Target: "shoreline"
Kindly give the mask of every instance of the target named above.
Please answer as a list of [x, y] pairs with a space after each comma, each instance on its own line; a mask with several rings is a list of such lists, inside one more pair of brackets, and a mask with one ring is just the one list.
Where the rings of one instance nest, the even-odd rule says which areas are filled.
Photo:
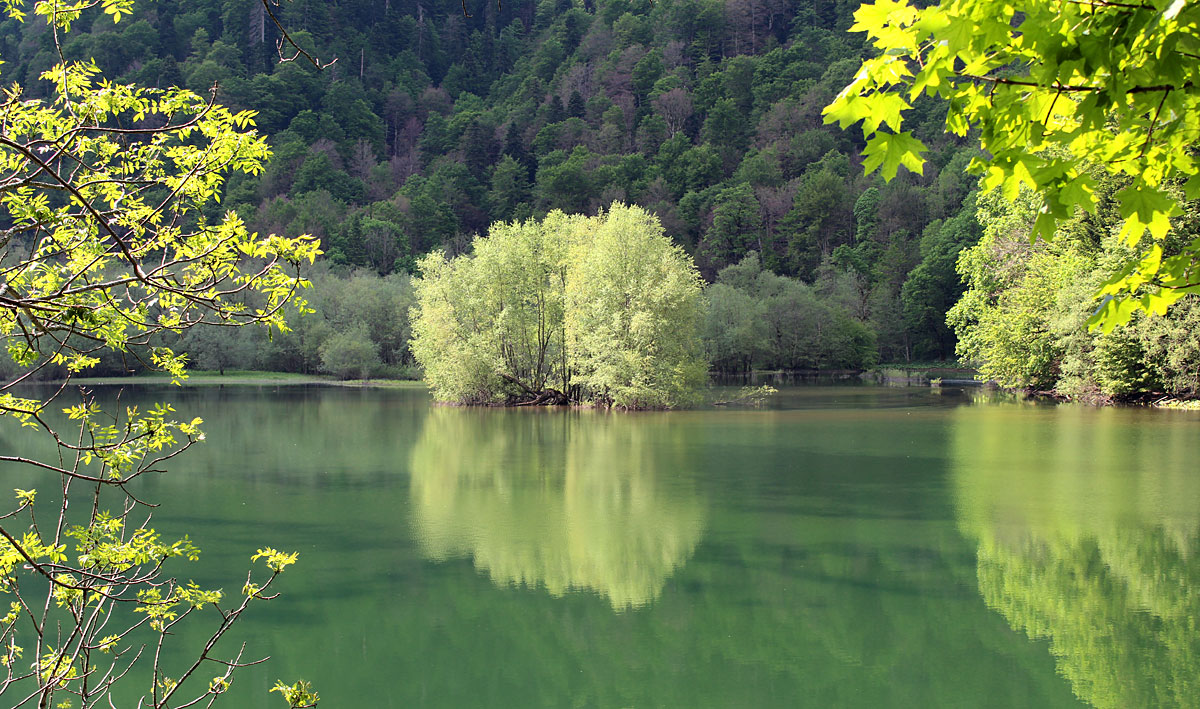
[[[821, 379], [846, 381], [856, 379], [865, 383], [887, 386], [934, 388], [949, 386], [993, 388], [1051, 400], [1068, 401], [1049, 392], [1034, 392], [998, 387], [994, 382], [975, 379], [973, 369], [935, 365], [899, 366], [873, 367], [866, 370], [764, 370], [731, 375], [710, 373], [710, 383], [719, 386], [735, 386], [739, 383], [765, 383], [801, 385]], [[179, 387], [244, 386], [321, 386], [374, 389], [427, 389], [424, 380], [396, 379], [340, 380], [323, 375], [247, 370], [232, 370], [223, 375], [215, 371], [193, 371]], [[171, 385], [172, 377], [160, 374], [140, 374], [132, 376], [78, 377], [69, 380], [72, 386]], [[1089, 402], [1101, 406], [1130, 406], [1179, 411], [1200, 411], [1200, 399], [1166, 397], [1155, 400], [1115, 402]], [[29, 381], [29, 385], [52, 386], [64, 383], [60, 380]], [[1072, 403], [1090, 403], [1085, 400]]]
[[[179, 383], [179, 387], [292, 385], [299, 386], [332, 386], [366, 388], [426, 388], [423, 380], [373, 379], [340, 380], [320, 375], [262, 371], [230, 371], [223, 375], [215, 371], [192, 371], [187, 378]], [[73, 377], [70, 381], [71, 386], [169, 385], [174, 381], [169, 375], [151, 374], [147, 375], [99, 377]], [[38, 385], [62, 385], [63, 379], [29, 382]]]

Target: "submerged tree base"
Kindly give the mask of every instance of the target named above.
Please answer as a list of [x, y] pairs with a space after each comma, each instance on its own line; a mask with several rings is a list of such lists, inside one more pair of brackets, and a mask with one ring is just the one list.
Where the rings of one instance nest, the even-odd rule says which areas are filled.
[[558, 407], [580, 410], [599, 409], [607, 409], [623, 411], [660, 411], [669, 410], [677, 407], [667, 406], [627, 405], [616, 404], [610, 399], [573, 399], [555, 391], [548, 391], [531, 398], [514, 397], [501, 401], [435, 401], [434, 405], [457, 408], [485, 408]]
[[538, 393], [531, 398], [517, 398], [508, 400], [505, 405], [514, 406], [558, 406], [567, 405], [579, 402], [574, 402], [565, 394], [554, 389], [551, 389]]

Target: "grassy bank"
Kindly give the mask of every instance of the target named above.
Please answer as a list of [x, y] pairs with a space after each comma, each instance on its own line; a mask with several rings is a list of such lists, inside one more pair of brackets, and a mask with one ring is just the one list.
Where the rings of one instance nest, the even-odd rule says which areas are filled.
[[1154, 402], [1152, 406], [1163, 408], [1177, 410], [1200, 411], [1200, 400], [1167, 399]]
[[[190, 371], [188, 378], [180, 382], [181, 386], [243, 385], [250, 386], [277, 385], [316, 385], [385, 388], [422, 388], [426, 385], [418, 380], [374, 379], [368, 380], [341, 380], [323, 375], [245, 370], [228, 370], [223, 374], [216, 371]], [[72, 384], [88, 386], [135, 384], [171, 384], [172, 380], [170, 376], [159, 373], [146, 373], [130, 376], [108, 377], [80, 377], [72, 379]]]

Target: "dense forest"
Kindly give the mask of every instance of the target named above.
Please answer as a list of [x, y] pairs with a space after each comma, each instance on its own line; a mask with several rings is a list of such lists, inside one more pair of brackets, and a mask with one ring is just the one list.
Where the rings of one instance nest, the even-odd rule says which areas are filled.
[[[964, 314], [952, 331], [945, 316], [967, 288], [957, 268], [960, 252], [977, 245], [984, 233], [976, 214], [977, 178], [964, 171], [977, 147], [944, 132], [944, 108], [931, 98], [917, 100], [914, 133], [931, 148], [923, 175], [904, 170], [892, 181], [862, 174], [860, 132], [823, 124], [822, 112], [872, 51], [850, 28], [857, 2], [762, 0], [543, 0], [536, 2], [361, 0], [295, 0], [281, 5], [279, 19], [299, 44], [331, 66], [319, 70], [303, 58], [280, 62], [277, 29], [258, 0], [146, 0], [118, 24], [85, 14], [60, 47], [66, 60], [93, 58], [104, 76], [116, 81], [217, 92], [217, 101], [236, 109], [252, 109], [275, 154], [263, 174], [232, 176], [210, 218], [232, 208], [258, 233], [310, 233], [320, 238], [326, 255], [313, 275], [315, 316], [295, 321], [296, 331], [270, 340], [258, 332], [191, 336], [181, 344], [199, 366], [402, 376], [413, 372], [406, 312], [414, 297], [408, 278], [422, 255], [439, 248], [454, 257], [495, 222], [543, 217], [552, 210], [592, 214], [618, 200], [651, 211], [712, 284], [705, 346], [714, 368], [858, 368], [875, 362], [950, 359], [976, 320]], [[6, 83], [20, 83], [29, 98], [52, 88], [36, 77], [58, 61], [58, 51], [43, 24], [5, 21], [0, 26]], [[1039, 381], [1011, 380], [1015, 384], [1052, 389], [1061, 368], [1055, 363]]]

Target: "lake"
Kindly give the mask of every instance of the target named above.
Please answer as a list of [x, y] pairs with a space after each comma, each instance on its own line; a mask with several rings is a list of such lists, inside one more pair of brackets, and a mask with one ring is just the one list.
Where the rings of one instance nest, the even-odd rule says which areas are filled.
[[[974, 389], [891, 388], [848, 385], [788, 387], [761, 409], [715, 408], [677, 412], [469, 409], [433, 406], [424, 391], [323, 387], [128, 387], [121, 403], [173, 402], [181, 417], [203, 416], [208, 440], [177, 460], [170, 475], [145, 478], [140, 496], [166, 504], [154, 516], [160, 531], [189, 534], [205, 552], [198, 564], [176, 566], [177, 575], [236, 592], [257, 546], [300, 551], [300, 563], [280, 579], [281, 599], [258, 606], [232, 634], [272, 661], [238, 674], [228, 706], [284, 706], [265, 691], [277, 679], [309, 678], [328, 707], [1140, 707], [1200, 705], [1200, 413], [1034, 403]], [[29, 450], [31, 433], [0, 429], [0, 451]], [[36, 477], [8, 466], [9, 487], [29, 486]], [[111, 402], [119, 389], [103, 386], [96, 394]]]

